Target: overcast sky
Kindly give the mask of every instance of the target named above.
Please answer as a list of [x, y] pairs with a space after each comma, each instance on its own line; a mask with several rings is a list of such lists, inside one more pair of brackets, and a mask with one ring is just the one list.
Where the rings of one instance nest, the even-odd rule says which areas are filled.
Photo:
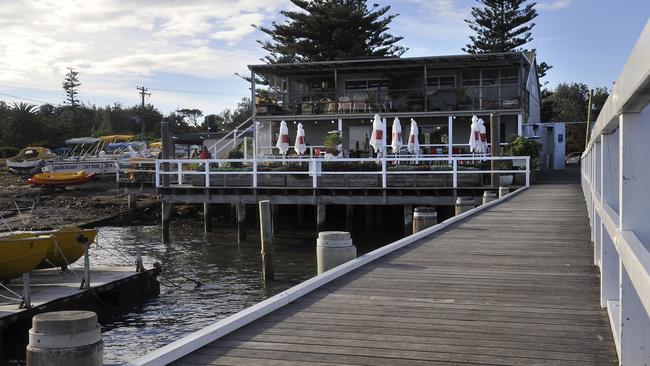
[[[291, 6], [287, 0], [14, 0], [3, 1], [0, 9], [0, 100], [60, 104], [64, 99], [61, 83], [67, 67], [73, 66], [78, 70], [81, 83], [80, 98], [83, 102], [104, 105], [119, 102], [128, 107], [139, 103], [137, 86], [150, 87], [152, 95], [147, 100], [164, 113], [180, 108], [198, 108], [209, 114], [234, 106], [241, 97], [249, 94], [247, 83], [233, 74], [237, 72], [248, 73], [246, 64], [257, 63], [264, 54], [255, 41], [263, 37], [250, 24], [268, 25], [272, 20], [282, 20], [278, 12]], [[547, 77], [550, 87], [562, 82], [580, 81], [594, 87], [601, 86], [609, 87], [617, 77], [650, 15], [650, 0], [539, 0], [537, 6], [539, 13], [533, 33], [535, 39], [528, 47], [538, 49], [539, 58], [555, 66]], [[402, 44], [410, 49], [404, 56], [459, 54], [467, 42], [470, 31], [464, 22], [475, 0], [376, 0], [379, 4], [392, 6], [391, 12], [400, 14], [392, 24], [391, 34], [404, 36]]]

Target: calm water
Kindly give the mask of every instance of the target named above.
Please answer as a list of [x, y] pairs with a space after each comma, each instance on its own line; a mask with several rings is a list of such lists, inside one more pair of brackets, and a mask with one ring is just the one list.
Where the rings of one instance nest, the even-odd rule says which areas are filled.
[[[284, 231], [274, 237], [274, 253], [276, 280], [265, 284], [260, 279], [261, 262], [259, 252], [259, 239], [251, 229], [248, 233], [248, 242], [240, 246], [236, 245], [236, 232], [231, 229], [221, 229], [204, 237], [200, 227], [171, 227], [171, 244], [160, 244], [160, 226], [139, 227], [104, 227], [99, 230], [97, 245], [91, 251], [91, 263], [105, 265], [132, 265], [135, 254], [135, 244], [139, 242], [147, 269], [156, 261], [160, 262], [164, 270], [161, 276], [161, 294], [140, 306], [129, 309], [123, 309], [102, 322], [105, 347], [105, 363], [119, 363], [130, 360], [169, 343], [187, 334], [248, 307], [309, 278], [316, 275], [315, 233], [311, 231]], [[386, 230], [366, 235], [352, 235], [360, 253], [364, 253], [400, 238], [400, 230]], [[194, 278], [203, 284], [198, 287], [181, 276]]]

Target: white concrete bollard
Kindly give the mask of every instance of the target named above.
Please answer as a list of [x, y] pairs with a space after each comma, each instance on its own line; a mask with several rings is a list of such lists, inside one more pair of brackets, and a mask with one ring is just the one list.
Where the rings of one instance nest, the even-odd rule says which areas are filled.
[[29, 331], [29, 343], [26, 350], [27, 366], [101, 366], [103, 362], [103, 342], [101, 338], [101, 329], [97, 322], [97, 316], [94, 312], [86, 311], [60, 311], [38, 314], [32, 318], [32, 327]]
[[317, 263], [318, 275], [337, 266], [355, 258], [356, 258], [357, 254], [356, 248], [353, 244], [350, 233], [341, 231], [325, 231], [319, 233], [317, 240], [316, 253], [317, 251]]
[[415, 233], [432, 226], [437, 224], [437, 213], [435, 207], [415, 207], [413, 215], [413, 233]]
[[485, 205], [485, 204], [495, 200], [497, 199], [497, 195], [496, 192], [490, 191], [484, 191], [482, 204]]
[[499, 198], [501, 198], [506, 195], [510, 193], [510, 189], [509, 187], [501, 186], [499, 188]]
[[457, 197], [455, 208], [455, 215], [458, 215], [474, 208], [474, 198], [472, 197]]

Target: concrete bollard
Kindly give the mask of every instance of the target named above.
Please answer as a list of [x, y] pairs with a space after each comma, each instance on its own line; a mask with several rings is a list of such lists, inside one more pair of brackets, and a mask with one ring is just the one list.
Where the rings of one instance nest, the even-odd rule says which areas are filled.
[[29, 343], [26, 350], [27, 366], [101, 366], [103, 362], [103, 342], [101, 338], [101, 329], [97, 322], [97, 316], [94, 312], [86, 311], [60, 311], [38, 314], [32, 318], [32, 327], [29, 331]]
[[482, 204], [485, 205], [485, 204], [495, 200], [497, 199], [497, 195], [496, 192], [490, 191], [484, 191]]
[[474, 208], [474, 199], [471, 197], [457, 197], [455, 208], [455, 215], [458, 215]]
[[318, 275], [337, 266], [355, 258], [357, 255], [356, 247], [352, 244], [351, 233], [342, 231], [325, 231], [319, 233], [317, 240], [316, 253], [317, 251], [317, 263]]
[[435, 208], [431, 207], [415, 207], [413, 214], [413, 221], [412, 225], [414, 234], [422, 230], [437, 224], [437, 213]]
[[510, 193], [510, 188], [508, 187], [500, 186], [499, 189], [499, 198], [501, 198], [506, 195]]

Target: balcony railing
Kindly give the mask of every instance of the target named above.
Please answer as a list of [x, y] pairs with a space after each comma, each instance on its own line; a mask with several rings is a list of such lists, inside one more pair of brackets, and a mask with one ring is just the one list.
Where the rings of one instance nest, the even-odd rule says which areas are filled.
[[504, 85], [498, 86], [444, 88], [374, 90], [347, 90], [342, 96], [332, 91], [322, 92], [276, 93], [263, 97], [259, 95], [256, 99], [256, 115], [288, 115], [343, 114], [405, 112], [485, 110], [521, 109], [526, 107], [526, 91], [518, 85]]

